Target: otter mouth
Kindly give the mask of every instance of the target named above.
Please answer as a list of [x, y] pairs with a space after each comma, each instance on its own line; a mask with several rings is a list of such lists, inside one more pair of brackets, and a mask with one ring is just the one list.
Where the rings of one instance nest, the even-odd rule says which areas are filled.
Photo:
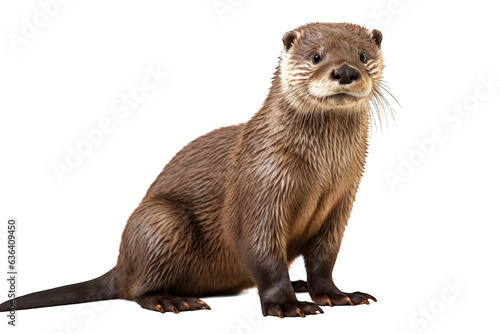
[[347, 93], [337, 93], [329, 95], [328, 94], [327, 98], [337, 98], [337, 99], [350, 97], [354, 98], [355, 96], [352, 95]]
[[328, 95], [324, 97], [324, 101], [325, 99], [331, 103], [339, 104], [343, 104], [354, 103], [359, 98], [349, 93], [333, 93], [335, 94]]
[[319, 103], [325, 103], [331, 107], [343, 107], [357, 103], [359, 101], [359, 97], [349, 93], [343, 92], [340, 92], [331, 94], [318, 98], [317, 97]]

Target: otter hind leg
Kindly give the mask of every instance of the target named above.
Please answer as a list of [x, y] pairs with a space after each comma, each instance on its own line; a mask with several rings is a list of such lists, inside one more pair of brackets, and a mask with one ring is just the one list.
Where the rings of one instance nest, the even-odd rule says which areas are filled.
[[[214, 234], [212, 224], [206, 228], [203, 222], [198, 220], [189, 207], [167, 196], [153, 195], [144, 199], [128, 220], [122, 239], [117, 267], [117, 280], [120, 298], [138, 302], [144, 308], [159, 311], [172, 312], [188, 310], [209, 309], [207, 305], [196, 297], [234, 293], [253, 284], [251, 278], [246, 276], [233, 256], [223, 244], [219, 235]], [[225, 274], [229, 278], [225, 280], [219, 279]]]
[[[180, 311], [210, 309], [206, 303], [195, 297], [185, 297], [186, 294], [197, 293], [193, 289], [194, 282], [203, 291], [202, 281], [196, 274], [196, 267], [191, 265], [203, 249], [195, 250], [193, 246], [200, 243], [192, 232], [192, 224], [186, 209], [179, 203], [164, 196], [151, 196], [143, 201], [131, 216], [123, 235], [118, 267], [121, 271], [122, 284], [127, 292], [128, 299], [136, 301], [141, 307], [163, 313], [168, 312], [179, 313]], [[183, 296], [171, 295], [172, 291], [182, 292]], [[202, 269], [203, 263], [198, 261], [197, 269]]]
[[[140, 299], [144, 305], [150, 306], [155, 309], [157, 305], [149, 305], [153, 300], [150, 295], [158, 293], [166, 298], [162, 298], [158, 295], [160, 301], [165, 300], [165, 307], [172, 306], [167, 302], [171, 296], [167, 293], [173, 293], [177, 295], [198, 295], [206, 289], [197, 273], [203, 269], [203, 261], [198, 260], [203, 250], [193, 246], [200, 244], [199, 240], [195, 240], [197, 236], [193, 232], [193, 227], [186, 209], [180, 204], [164, 196], [152, 196], [143, 200], [137, 209], [132, 214], [123, 233], [117, 267], [121, 297], [130, 300]], [[193, 291], [195, 286], [198, 291]]]

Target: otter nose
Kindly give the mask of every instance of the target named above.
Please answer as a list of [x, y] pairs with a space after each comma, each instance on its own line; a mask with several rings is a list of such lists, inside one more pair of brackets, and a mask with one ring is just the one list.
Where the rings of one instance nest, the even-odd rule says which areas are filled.
[[333, 75], [334, 80], [338, 80], [340, 84], [348, 84], [352, 83], [352, 81], [356, 80], [358, 76], [358, 71], [355, 69], [345, 64], [339, 68], [334, 70]]

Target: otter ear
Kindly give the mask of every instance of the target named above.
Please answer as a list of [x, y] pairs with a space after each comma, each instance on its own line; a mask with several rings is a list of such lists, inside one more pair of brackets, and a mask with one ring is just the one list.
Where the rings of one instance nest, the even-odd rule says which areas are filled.
[[375, 29], [372, 32], [372, 38], [375, 42], [379, 48], [380, 48], [382, 40], [382, 34], [379, 30]]
[[297, 33], [294, 31], [290, 31], [286, 33], [285, 34], [283, 37], [284, 50], [286, 53], [290, 49], [297, 37]]

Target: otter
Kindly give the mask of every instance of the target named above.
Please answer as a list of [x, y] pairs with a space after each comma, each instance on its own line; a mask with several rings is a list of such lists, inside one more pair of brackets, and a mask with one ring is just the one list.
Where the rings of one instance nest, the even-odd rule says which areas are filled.
[[[246, 123], [217, 129], [192, 141], [173, 157], [150, 187], [142, 201], [129, 218], [122, 236], [117, 264], [112, 270], [93, 280], [30, 294], [0, 304], [0, 311], [17, 310], [113, 299], [123, 299], [137, 302], [141, 307], [155, 311], [176, 313], [189, 310], [211, 309], [199, 297], [232, 294], [251, 287], [258, 288], [263, 316], [294, 317], [323, 313], [321, 306], [369, 304], [376, 297], [362, 292], [346, 293], [337, 288], [332, 278], [332, 272], [364, 169], [370, 125], [377, 107], [384, 102], [382, 72], [384, 67], [381, 50], [382, 32], [348, 23], [310, 23], [288, 32], [283, 36], [283, 47], [269, 93], [260, 110]], [[288, 267], [297, 256], [303, 256], [308, 280], [291, 282]], [[299, 301], [295, 294], [307, 290], [313, 302]]]

